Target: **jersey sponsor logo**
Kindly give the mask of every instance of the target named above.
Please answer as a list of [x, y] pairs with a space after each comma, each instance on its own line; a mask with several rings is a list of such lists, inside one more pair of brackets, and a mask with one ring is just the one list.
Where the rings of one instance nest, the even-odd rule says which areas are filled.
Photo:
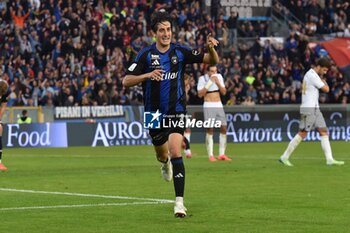
[[151, 58], [152, 60], [155, 59], [160, 59], [160, 56], [157, 54], [151, 54]]
[[163, 80], [171, 80], [177, 78], [178, 74], [178, 72], [167, 72], [169, 73], [165, 73], [163, 77]]
[[128, 69], [130, 72], [134, 71], [135, 67], [136, 69], [137, 63], [133, 63]]

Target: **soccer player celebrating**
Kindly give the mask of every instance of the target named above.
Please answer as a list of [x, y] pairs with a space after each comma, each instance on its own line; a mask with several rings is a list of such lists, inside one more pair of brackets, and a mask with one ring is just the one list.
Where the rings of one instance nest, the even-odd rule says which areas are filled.
[[[142, 83], [143, 90], [144, 108], [145, 112], [158, 112], [164, 115], [178, 115], [186, 113], [186, 99], [184, 79], [185, 64], [200, 63], [216, 64], [219, 60], [218, 55], [214, 47], [218, 45], [218, 41], [209, 35], [207, 37], [207, 45], [208, 53], [203, 54], [199, 52], [177, 44], [171, 43], [172, 37], [172, 19], [168, 13], [163, 10], [154, 13], [151, 22], [151, 28], [154, 33], [156, 40], [154, 44], [144, 48], [139, 52], [134, 61], [128, 68], [125, 76], [123, 80], [123, 86], [130, 87]], [[176, 217], [186, 217], [186, 210], [183, 199], [184, 195], [185, 177], [185, 170], [181, 154], [181, 147], [183, 139], [184, 128], [178, 127], [165, 128], [161, 126], [160, 129], [150, 129], [149, 133], [152, 139], [158, 161], [162, 163], [161, 170], [163, 178], [167, 181], [171, 181], [173, 179], [176, 198], [175, 200], [174, 213]]]
[[287, 148], [279, 160], [283, 164], [287, 166], [293, 166], [289, 159], [292, 153], [302, 140], [307, 136], [308, 132], [316, 128], [319, 133], [321, 137], [321, 145], [325, 155], [327, 165], [342, 165], [345, 163], [342, 161], [338, 161], [333, 158], [330, 144], [329, 139], [327, 127], [323, 116], [319, 108], [319, 89], [323, 92], [329, 92], [329, 87], [325, 79], [320, 78], [325, 74], [326, 74], [331, 65], [330, 66], [330, 61], [326, 58], [320, 58], [317, 62], [315, 67], [310, 69], [305, 75], [303, 80], [302, 89], [302, 102], [300, 108], [300, 112], [301, 118], [300, 120], [299, 131], [296, 135], [290, 142]]
[[6, 107], [8, 101], [7, 100], [10, 92], [9, 90], [8, 83], [4, 80], [0, 79], [0, 171], [6, 171], [7, 169], [7, 168], [2, 162], [2, 133], [3, 131], [2, 118], [5, 111]]

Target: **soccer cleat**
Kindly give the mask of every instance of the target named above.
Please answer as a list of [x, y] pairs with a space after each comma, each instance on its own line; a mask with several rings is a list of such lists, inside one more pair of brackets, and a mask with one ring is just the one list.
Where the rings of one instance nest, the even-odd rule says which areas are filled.
[[332, 161], [327, 162], [327, 165], [330, 166], [334, 165], [339, 166], [343, 165], [346, 163], [343, 161], [332, 160]]
[[213, 156], [209, 156], [208, 160], [211, 162], [214, 162], [218, 160]]
[[278, 161], [284, 165], [290, 167], [291, 167], [294, 165], [287, 159], [278, 158], [280, 159]]
[[187, 209], [185, 207], [182, 202], [175, 202], [174, 211], [174, 213], [175, 217], [182, 218], [186, 217], [187, 214], [186, 213]]
[[7, 171], [8, 169], [6, 166], [1, 163], [0, 164], [0, 171]]
[[218, 156], [218, 160], [227, 161], [231, 161], [232, 159], [223, 154]]
[[162, 163], [161, 169], [161, 173], [164, 180], [168, 182], [172, 181], [173, 173], [172, 165], [169, 157], [166, 163]]
[[189, 149], [185, 150], [184, 151], [186, 158], [191, 158], [192, 156], [191, 150]]

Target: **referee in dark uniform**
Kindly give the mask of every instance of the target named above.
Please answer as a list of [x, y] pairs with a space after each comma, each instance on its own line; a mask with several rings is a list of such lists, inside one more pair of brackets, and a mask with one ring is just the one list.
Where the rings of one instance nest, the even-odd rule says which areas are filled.
[[[214, 47], [218, 45], [218, 41], [209, 35], [207, 37], [207, 46], [208, 52], [203, 54], [196, 50], [177, 44], [171, 43], [172, 37], [172, 19], [168, 13], [163, 10], [154, 13], [151, 22], [151, 28], [156, 38], [156, 42], [140, 51], [133, 62], [128, 68], [122, 84], [126, 87], [130, 87], [142, 83], [144, 104], [145, 113], [152, 113], [152, 120], [170, 116], [170, 120], [175, 122], [179, 119], [179, 115], [186, 113], [186, 97], [184, 81], [185, 64], [199, 63], [216, 64], [219, 59]], [[174, 180], [174, 186], [176, 198], [174, 209], [174, 213], [176, 217], [186, 217], [186, 209], [183, 203], [185, 176], [185, 170], [181, 154], [181, 147], [183, 139], [184, 127], [161, 127], [149, 130], [156, 153], [157, 158], [162, 164], [162, 176], [167, 181]]]

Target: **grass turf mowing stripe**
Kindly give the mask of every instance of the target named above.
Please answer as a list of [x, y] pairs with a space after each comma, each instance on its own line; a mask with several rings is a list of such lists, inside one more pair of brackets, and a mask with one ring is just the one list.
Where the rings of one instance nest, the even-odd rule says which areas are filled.
[[132, 202], [130, 203], [109, 203], [91, 204], [87, 204], [71, 205], [67, 205], [47, 206], [38, 206], [20, 207], [0, 208], [0, 211], [7, 211], [26, 210], [47, 209], [66, 208], [72, 208], [91, 207], [97, 207], [114, 206], [118, 206], [137, 205], [142, 205], [163, 204], [167, 204], [167, 202]]
[[27, 193], [43, 194], [58, 195], [76, 196], [87, 197], [105, 198], [108, 199], [118, 199], [135, 200], [150, 201], [162, 203], [174, 203], [174, 201], [172, 200], [161, 199], [147, 198], [132, 197], [122, 196], [101, 195], [95, 194], [85, 194], [79, 193], [59, 192], [42, 191], [28, 190], [17, 189], [5, 188], [0, 188], [0, 191], [16, 192]]

